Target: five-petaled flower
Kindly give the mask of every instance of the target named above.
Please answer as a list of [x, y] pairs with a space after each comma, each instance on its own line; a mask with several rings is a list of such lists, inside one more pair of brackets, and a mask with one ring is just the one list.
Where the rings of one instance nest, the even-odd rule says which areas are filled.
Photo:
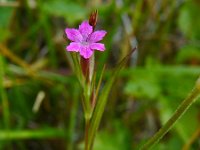
[[105, 49], [105, 48], [104, 44], [97, 42], [101, 41], [106, 34], [106, 31], [102, 30], [96, 31], [93, 32], [93, 27], [87, 22], [89, 21], [83, 21], [81, 25], [79, 25], [79, 29], [70, 28], [66, 28], [65, 31], [66, 34], [68, 39], [72, 41], [66, 48], [68, 52], [69, 51], [79, 52], [81, 56], [87, 59], [91, 57], [94, 51], [95, 50], [104, 51]]

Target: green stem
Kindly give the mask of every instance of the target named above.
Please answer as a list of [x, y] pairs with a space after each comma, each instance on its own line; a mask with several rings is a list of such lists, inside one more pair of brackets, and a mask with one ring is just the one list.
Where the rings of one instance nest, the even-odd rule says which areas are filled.
[[167, 122], [153, 137], [148, 140], [146, 144], [145, 143], [141, 149], [142, 150], [150, 149], [152, 147], [165, 135], [180, 118], [187, 110], [198, 97], [200, 93], [200, 76], [195, 86], [191, 92], [188, 96], [179, 106], [173, 115]]
[[85, 117], [85, 150], [89, 150], [89, 144], [88, 140], [89, 138], [89, 134], [90, 120], [92, 116], [92, 111], [90, 103], [90, 95], [91, 95], [87, 86], [86, 84], [86, 91], [85, 98], [84, 100], [86, 104]]
[[85, 150], [89, 150], [89, 144], [88, 139], [89, 133], [90, 119], [86, 119], [85, 130]]
[[9, 107], [9, 103], [6, 92], [4, 88], [3, 82], [4, 80], [5, 67], [4, 65], [3, 58], [4, 57], [0, 56], [0, 99], [2, 99], [3, 116], [4, 124], [6, 129], [8, 130], [10, 127], [10, 118], [9, 120], [10, 116]]
[[86, 82], [84, 89], [84, 96], [83, 101], [85, 110], [84, 115], [85, 113], [85, 150], [89, 150], [89, 140], [88, 142], [89, 136], [89, 132], [90, 122], [92, 115], [92, 108], [90, 103], [91, 93], [91, 84]]
[[17, 140], [34, 139], [43, 139], [48, 138], [48, 139], [52, 138], [53, 139], [57, 138], [64, 139], [66, 137], [65, 132], [64, 130], [51, 128], [45, 128], [47, 129], [33, 130], [1, 130], [0, 133], [0, 140], [2, 141], [13, 140]]

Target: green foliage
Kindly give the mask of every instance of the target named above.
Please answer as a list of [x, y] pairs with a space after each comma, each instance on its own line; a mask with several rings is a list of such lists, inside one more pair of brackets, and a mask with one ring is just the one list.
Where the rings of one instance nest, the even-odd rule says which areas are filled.
[[188, 45], [184, 46], [184, 47], [180, 49], [180, 51], [177, 56], [177, 61], [180, 63], [186, 63], [190, 62], [193, 63], [191, 62], [196, 63], [198, 63], [200, 59], [200, 48], [196, 46], [192, 45]]
[[[15, 149], [22, 150], [37, 147], [56, 149], [66, 149], [70, 150], [77, 149], [79, 144], [84, 139], [83, 132], [84, 128], [83, 111], [81, 104], [81, 90], [72, 69], [78, 72], [78, 68], [74, 68], [70, 65], [73, 60], [69, 60], [68, 53], [64, 50], [69, 41], [63, 40], [63, 32], [66, 26], [75, 27], [83, 20], [87, 19], [91, 10], [99, 8], [99, 16], [97, 28], [105, 29], [108, 33], [104, 41], [106, 48], [105, 53], [95, 52], [96, 62], [97, 80], [101, 73], [100, 68], [106, 64], [107, 68], [102, 79], [103, 83], [99, 88], [100, 97], [105, 108], [104, 114], [100, 114], [102, 120], [94, 147], [98, 150], [106, 148], [110, 150], [114, 149], [125, 150], [137, 148], [166, 122], [183, 99], [187, 96], [200, 72], [199, 66], [200, 62], [199, 44], [200, 34], [199, 4], [198, 0], [176, 1], [169, 0], [161, 1], [130, 0], [124, 1], [93, 1], [69, 0], [65, 1], [59, 0], [43, 1], [34, 1], [36, 6], [28, 1], [20, 1], [19, 7], [10, 5], [13, 1], [1, 1], [0, 12], [0, 124], [0, 149]], [[191, 140], [199, 127], [199, 99], [185, 115], [154, 149], [157, 150], [168, 150], [180, 149]], [[113, 73], [113, 66], [135, 46], [135, 37], [138, 43], [138, 52], [133, 54], [125, 69], [118, 73]], [[41, 91], [45, 93], [37, 112], [32, 111], [33, 107], [36, 102]], [[189, 147], [191, 150], [199, 149], [198, 139], [194, 139]], [[111, 81], [114, 85], [111, 92], [106, 88]], [[118, 80], [114, 82], [112, 76], [118, 76]], [[99, 121], [95, 128], [95, 131], [99, 127]], [[79, 80], [84, 82], [79, 75]]]
[[64, 17], [66, 21], [70, 24], [74, 24], [77, 21], [83, 20], [88, 17], [86, 16], [87, 12], [87, 9], [82, 6], [81, 5], [70, 1], [66, 1], [58, 0], [59, 1], [54, 1], [44, 2], [42, 8], [43, 11], [49, 15], [51, 15], [57, 17]]
[[106, 148], [106, 149], [113, 150], [127, 150], [131, 149], [131, 145], [130, 147], [131, 141], [129, 139], [130, 135], [125, 127], [119, 122], [117, 122], [113, 120], [111, 127], [112, 127], [111, 131], [102, 131], [98, 133], [96, 138], [94, 146], [94, 150], [102, 150]]
[[0, 42], [4, 41], [5, 39], [9, 37], [10, 33], [9, 26], [9, 24], [11, 20], [12, 14], [14, 10], [13, 8], [1, 8], [0, 11], [0, 15], [1, 13], [0, 18], [0, 31], [1, 35], [0, 38]]
[[111, 91], [111, 89], [115, 81], [118, 76], [118, 75], [121, 70], [125, 65], [130, 57], [130, 55], [135, 51], [131, 51], [128, 55], [121, 60], [114, 70], [112, 76], [111, 76], [109, 81], [106, 82], [105, 87], [103, 87], [103, 89], [98, 99], [97, 98], [97, 103], [94, 110], [91, 120], [91, 124], [89, 130], [89, 144], [91, 148], [93, 143], [93, 142], [95, 138], [95, 135], [99, 126], [103, 113], [105, 109], [106, 104], [108, 100], [108, 97]]
[[137, 72], [137, 74], [141, 74], [140, 75], [139, 79], [138, 77], [135, 73], [131, 78], [131, 81], [128, 82], [124, 90], [125, 94], [134, 96], [136, 98], [140, 99], [144, 98], [151, 99], [156, 99], [160, 94], [160, 87], [158, 85], [158, 79], [155, 74], [150, 70], [145, 74], [140, 71]]
[[197, 1], [188, 0], [187, 5], [185, 5], [183, 6], [180, 11], [180, 15], [178, 20], [178, 24], [182, 32], [188, 37], [194, 39], [200, 39], [200, 27], [199, 29], [200, 23], [200, 16], [196, 14], [200, 13], [199, 12], [199, 5]]

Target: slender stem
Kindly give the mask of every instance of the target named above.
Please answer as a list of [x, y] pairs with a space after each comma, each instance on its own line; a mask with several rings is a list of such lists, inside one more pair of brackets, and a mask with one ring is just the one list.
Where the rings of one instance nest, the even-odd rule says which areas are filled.
[[89, 144], [88, 139], [89, 133], [90, 119], [86, 119], [85, 130], [85, 150], [89, 150]]
[[196, 140], [199, 138], [200, 134], [200, 126], [199, 128], [195, 130], [195, 131], [192, 135], [191, 137], [186, 143], [183, 147], [182, 150], [190, 150], [190, 149], [192, 145], [195, 141]]
[[85, 150], [89, 150], [89, 144], [88, 140], [89, 138], [89, 134], [90, 120], [92, 116], [92, 108], [90, 102], [90, 95], [91, 97], [90, 93], [87, 92], [89, 92], [88, 89], [87, 84], [86, 86], [86, 90], [87, 88], [85, 98], [84, 100], [86, 104], [84, 105], [86, 105], [85, 108]]
[[0, 56], [0, 99], [2, 99], [2, 105], [4, 125], [7, 130], [9, 130], [10, 126], [9, 120], [10, 116], [9, 107], [9, 103], [6, 92], [3, 85], [4, 76], [5, 70], [4, 71], [5, 66], [4, 65], [3, 58], [4, 57]]
[[65, 132], [66, 131], [58, 129], [52, 128], [43, 128], [45, 129], [35, 130], [0, 130], [0, 141], [17, 140], [15, 141], [19, 140], [36, 139], [43, 139], [47, 138], [52, 139], [50, 138], [54, 139], [52, 138], [64, 139], [66, 137]]
[[85, 117], [85, 150], [89, 150], [89, 144], [88, 140], [89, 138], [89, 134], [90, 120], [92, 116], [92, 108], [90, 103], [91, 93], [90, 84], [86, 83], [85, 85], [84, 92], [84, 96], [83, 100], [85, 107], [84, 105], [85, 109], [85, 113], [84, 111]]
[[197, 81], [196, 85], [188, 96], [179, 106], [173, 115], [167, 122], [153, 137], [149, 139], [145, 145], [142, 145], [144, 146], [140, 149], [143, 150], [150, 149], [152, 147], [165, 135], [180, 118], [192, 104], [198, 97], [200, 93], [200, 76], [199, 79]]

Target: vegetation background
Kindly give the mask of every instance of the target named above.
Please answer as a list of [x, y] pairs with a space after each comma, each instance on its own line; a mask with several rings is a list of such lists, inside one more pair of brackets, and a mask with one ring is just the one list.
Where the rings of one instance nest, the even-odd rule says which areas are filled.
[[[77, 28], [80, 23], [88, 18], [91, 11], [98, 9], [99, 15], [97, 29], [105, 29], [108, 33], [104, 41], [107, 50], [103, 53], [96, 51], [96, 69], [98, 73], [106, 63], [106, 67], [104, 82], [112, 75], [112, 69], [122, 57], [126, 55], [133, 47], [138, 46], [138, 51], [134, 53], [126, 67], [121, 73], [110, 94], [108, 102], [94, 146], [94, 150], [124, 150], [137, 149], [166, 122], [180, 103], [187, 95], [193, 86], [200, 72], [200, 0], [194, 0], [72, 0], [0, 0], [0, 150], [66, 150], [82, 149], [84, 133], [84, 122], [81, 101], [81, 91], [77, 80], [70, 67], [70, 58], [64, 47], [69, 43], [63, 36], [65, 27], [72, 27]], [[157, 150], [195, 150], [200, 149], [200, 101], [198, 100], [177, 123], [173, 128], [153, 149]]]

